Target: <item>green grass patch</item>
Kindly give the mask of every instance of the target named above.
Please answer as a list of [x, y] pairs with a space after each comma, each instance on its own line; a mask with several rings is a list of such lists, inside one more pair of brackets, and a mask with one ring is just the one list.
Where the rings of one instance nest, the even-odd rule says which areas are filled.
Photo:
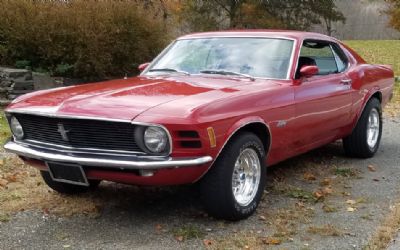
[[387, 64], [392, 65], [394, 71], [396, 76], [400, 76], [400, 40], [349, 40], [343, 42], [354, 50], [369, 63], [376, 64]]
[[0, 109], [0, 114], [1, 112], [0, 119], [0, 139], [1, 147], [11, 135], [11, 133], [8, 124], [7, 119], [6, 119], [4, 114], [3, 109]]
[[174, 236], [178, 238], [180, 237], [182, 240], [197, 239], [202, 238], [205, 236], [205, 232], [199, 228], [193, 225], [187, 225], [177, 228], [176, 227], [173, 231]]
[[312, 202], [317, 202], [318, 200], [313, 194], [312, 192], [304, 190], [300, 188], [292, 188], [288, 190], [286, 192], [289, 197], [299, 199], [303, 201]]
[[8, 214], [4, 214], [0, 213], [0, 224], [2, 222], [6, 222], [10, 221], [10, 216]]
[[357, 172], [354, 170], [350, 168], [337, 168], [334, 170], [334, 174], [339, 176], [348, 177], [355, 177], [357, 176]]

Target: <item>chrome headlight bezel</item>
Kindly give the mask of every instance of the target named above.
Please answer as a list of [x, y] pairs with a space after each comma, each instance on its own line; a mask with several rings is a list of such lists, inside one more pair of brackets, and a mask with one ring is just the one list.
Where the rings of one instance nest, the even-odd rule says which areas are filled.
[[24, 131], [22, 126], [18, 120], [15, 116], [11, 116], [9, 120], [9, 124], [11, 131], [13, 135], [16, 139], [21, 140], [24, 138]]
[[164, 127], [155, 125], [150, 125], [146, 126], [140, 126], [136, 127], [135, 132], [135, 136], [136, 142], [141, 149], [145, 152], [154, 155], [166, 155], [170, 153], [171, 147], [171, 139], [168, 131]]

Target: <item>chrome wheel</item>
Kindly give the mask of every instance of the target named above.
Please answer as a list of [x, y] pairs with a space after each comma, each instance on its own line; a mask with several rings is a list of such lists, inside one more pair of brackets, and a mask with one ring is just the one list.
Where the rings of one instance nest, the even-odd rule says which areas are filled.
[[367, 131], [367, 143], [370, 148], [373, 149], [376, 145], [378, 141], [380, 130], [380, 116], [378, 110], [374, 108], [371, 111], [368, 118]]
[[247, 148], [241, 152], [235, 163], [232, 179], [232, 190], [234, 197], [238, 204], [242, 206], [246, 206], [250, 204], [253, 200], [257, 193], [260, 181], [261, 173], [261, 166], [259, 158], [257, 152], [251, 148]]

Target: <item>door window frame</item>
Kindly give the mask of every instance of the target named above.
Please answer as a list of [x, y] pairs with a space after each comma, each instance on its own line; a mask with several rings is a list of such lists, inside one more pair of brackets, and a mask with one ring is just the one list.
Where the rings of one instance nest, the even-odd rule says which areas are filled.
[[[335, 63], [337, 68], [338, 68], [338, 63], [335, 54], [336, 53], [338, 57], [342, 60], [345, 59], [345, 63], [346, 67], [341, 71], [335, 72], [337, 73], [332, 73], [324, 75], [316, 75], [314, 76], [319, 78], [324, 77], [328, 77], [332, 75], [336, 75], [344, 73], [351, 67], [350, 59], [345, 52], [338, 43], [335, 42], [330, 40], [317, 39], [311, 38], [306, 38], [301, 41], [299, 48], [299, 50], [296, 62], [295, 71], [293, 77], [294, 80], [298, 80], [300, 78], [296, 78], [297, 72], [299, 69], [299, 60], [301, 56], [301, 50], [303, 46], [304, 42], [310, 41], [311, 42], [316, 42], [325, 43], [329, 44], [329, 46], [334, 56]], [[334, 48], [336, 48], [336, 52]]]

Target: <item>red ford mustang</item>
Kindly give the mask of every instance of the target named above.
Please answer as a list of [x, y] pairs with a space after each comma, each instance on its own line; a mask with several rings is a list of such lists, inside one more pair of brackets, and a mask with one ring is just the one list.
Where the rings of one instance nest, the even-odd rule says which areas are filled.
[[365, 158], [374, 156], [379, 146], [382, 132], [382, 108], [392, 97], [394, 76], [390, 66], [368, 64], [352, 50], [334, 38], [314, 33], [283, 31], [257, 30], [202, 33], [180, 37], [169, 46], [151, 63], [139, 66], [142, 72], [138, 77], [35, 92], [19, 97], [5, 111], [14, 136], [4, 147], [40, 170], [44, 180], [52, 189], [62, 193], [79, 193], [97, 185], [103, 180], [139, 185], [172, 185], [198, 182], [206, 211], [214, 217], [235, 220], [246, 218], [254, 212], [262, 196], [266, 180], [266, 167], [342, 138], [345, 151], [349, 156]]

